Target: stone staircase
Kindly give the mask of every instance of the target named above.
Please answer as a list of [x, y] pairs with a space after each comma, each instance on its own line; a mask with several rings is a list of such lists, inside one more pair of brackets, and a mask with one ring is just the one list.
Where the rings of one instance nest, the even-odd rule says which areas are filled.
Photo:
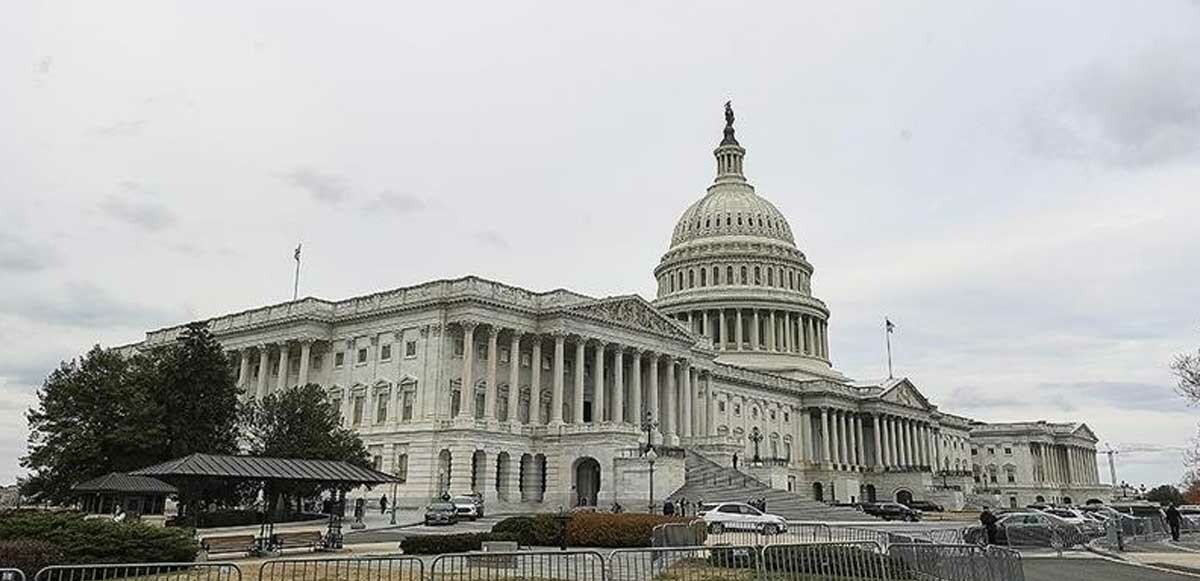
[[830, 506], [820, 502], [806, 499], [795, 493], [773, 488], [762, 482], [733, 468], [723, 467], [697, 453], [688, 451], [685, 462], [685, 484], [667, 499], [674, 501], [684, 497], [691, 503], [701, 500], [705, 502], [744, 502], [752, 498], [766, 498], [767, 512], [795, 521], [863, 522], [877, 519], [851, 508]]

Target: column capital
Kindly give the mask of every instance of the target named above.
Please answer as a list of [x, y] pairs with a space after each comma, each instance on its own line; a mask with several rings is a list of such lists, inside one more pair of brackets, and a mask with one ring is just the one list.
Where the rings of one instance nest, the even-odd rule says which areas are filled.
[[477, 320], [471, 319], [463, 319], [452, 322], [465, 331], [469, 330], [473, 330], [481, 324], [481, 322]]
[[489, 338], [497, 337], [502, 329], [494, 324], [486, 324], [486, 336]]
[[286, 348], [290, 346], [290, 340], [281, 340], [283, 341], [278, 341], [274, 343], [275, 346], [281, 349]]
[[510, 336], [512, 340], [520, 341], [527, 333], [524, 331], [517, 329], [508, 329]]

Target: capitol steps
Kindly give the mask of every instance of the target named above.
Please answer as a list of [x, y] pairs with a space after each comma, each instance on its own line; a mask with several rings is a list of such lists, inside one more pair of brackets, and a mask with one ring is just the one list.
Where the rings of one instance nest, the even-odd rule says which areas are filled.
[[684, 485], [669, 496], [668, 500], [675, 501], [685, 497], [690, 504], [701, 500], [707, 503], [720, 502], [744, 502], [753, 498], [766, 498], [767, 512], [781, 516], [791, 521], [817, 521], [846, 522], [872, 520], [875, 519], [851, 508], [830, 506], [818, 501], [807, 499], [796, 493], [773, 488], [762, 482], [733, 468], [723, 467], [699, 454], [689, 451], [686, 456]]

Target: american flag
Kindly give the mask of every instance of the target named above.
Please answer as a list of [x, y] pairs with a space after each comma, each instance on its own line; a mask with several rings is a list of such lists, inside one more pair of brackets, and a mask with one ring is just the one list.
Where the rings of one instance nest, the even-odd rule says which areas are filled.
[[890, 334], [894, 332], [895, 326], [893, 322], [889, 319], [885, 317], [885, 322], [886, 332]]
[[298, 262], [299, 262], [301, 255], [301, 244], [298, 244], [294, 252], [294, 259]]

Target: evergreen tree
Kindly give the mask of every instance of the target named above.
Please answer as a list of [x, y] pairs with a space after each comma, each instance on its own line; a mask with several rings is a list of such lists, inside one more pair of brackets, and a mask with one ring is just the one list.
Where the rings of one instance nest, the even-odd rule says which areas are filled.
[[38, 500], [62, 503], [72, 498], [70, 487], [79, 482], [114, 471], [133, 470], [159, 458], [160, 423], [150, 395], [139, 388], [133, 377], [146, 367], [147, 362], [142, 358], [126, 359], [116, 352], [96, 346], [79, 359], [64, 363], [47, 378], [38, 393], [38, 406], [26, 412], [30, 430], [28, 454], [21, 459], [21, 465], [33, 473], [22, 485], [22, 493]]
[[195, 453], [233, 454], [237, 452], [239, 433], [239, 389], [236, 385], [236, 376], [222, 347], [203, 323], [188, 324], [177, 343], [152, 353], [155, 363], [153, 372], [140, 375], [140, 379], [146, 383], [145, 389], [152, 393], [160, 414], [167, 458], [176, 458]]

